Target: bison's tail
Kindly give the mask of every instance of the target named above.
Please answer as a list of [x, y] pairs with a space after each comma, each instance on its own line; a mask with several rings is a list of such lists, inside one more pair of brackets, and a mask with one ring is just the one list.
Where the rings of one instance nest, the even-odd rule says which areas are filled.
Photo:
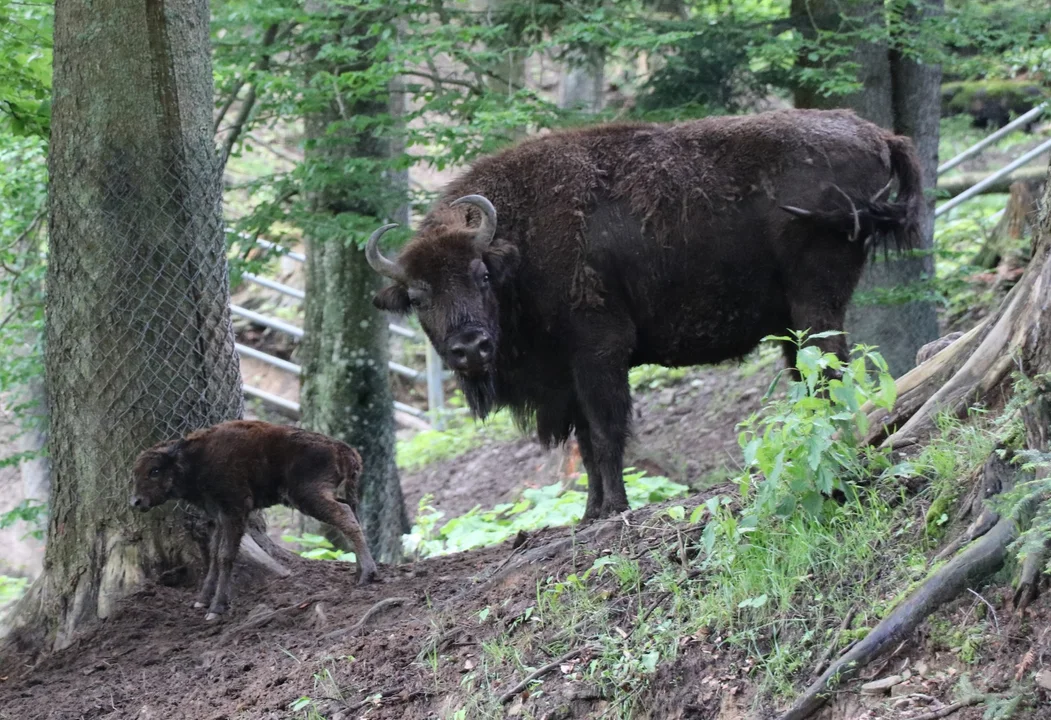
[[[868, 252], [874, 253], [882, 249], [886, 253], [893, 249], [900, 252], [916, 249], [921, 245], [920, 223], [924, 210], [924, 200], [920, 165], [909, 138], [887, 134], [886, 139], [890, 150], [891, 168], [891, 179], [883, 189], [871, 197], [860, 197], [834, 185], [826, 186], [816, 209], [805, 209], [789, 206], [781, 206], [784, 211], [831, 231], [844, 233], [852, 242], [862, 241]], [[895, 178], [898, 182], [897, 196], [893, 202], [887, 197]]]
[[899, 251], [918, 249], [922, 243], [921, 230], [921, 219], [925, 211], [925, 203], [920, 163], [912, 142], [908, 137], [892, 135], [886, 138], [890, 152], [892, 177], [897, 178], [899, 185], [896, 203], [904, 212], [901, 223], [888, 234], [883, 232], [884, 248], [891, 240]]

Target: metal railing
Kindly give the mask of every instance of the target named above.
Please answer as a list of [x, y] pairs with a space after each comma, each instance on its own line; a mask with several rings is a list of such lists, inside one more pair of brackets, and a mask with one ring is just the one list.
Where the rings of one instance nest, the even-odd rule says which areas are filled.
[[[396, 410], [422, 419], [429, 418], [432, 426], [443, 427], [444, 401], [443, 381], [451, 375], [443, 370], [441, 359], [424, 336], [426, 347], [426, 369], [421, 371], [390, 360], [388, 364], [390, 371], [416, 382], [425, 382], [427, 386], [427, 411], [396, 401], [392, 404]], [[303, 329], [285, 321], [230, 303], [231, 313], [253, 323], [288, 335], [298, 340], [302, 339], [304, 333]], [[237, 343], [236, 348], [239, 355], [259, 361], [298, 377], [302, 374], [301, 366], [265, 352]], [[244, 383], [245, 394], [275, 408], [298, 416], [301, 410], [300, 404]], [[242, 277], [247, 281], [299, 301], [305, 300], [305, 292], [282, 283], [250, 273], [243, 273]], [[227, 228], [227, 232], [266, 249], [277, 250], [284, 256], [301, 263], [307, 260], [303, 253], [285, 250], [274, 243], [261, 239], [251, 238]], [[419, 339], [422, 335], [409, 328], [391, 323], [388, 327], [390, 333], [410, 339]]]
[[[1016, 159], [1002, 168], [992, 173], [976, 184], [938, 206], [934, 212], [934, 217], [937, 218], [979, 195], [988, 187], [1051, 149], [1051, 138]], [[1038, 105], [941, 165], [937, 169], [938, 177], [967, 160], [976, 157], [988, 147], [1016, 129], [1036, 120], [1051, 107], [1047, 102]]]
[[962, 152], [938, 167], [936, 172], [939, 176], [952, 169], [964, 161], [976, 156], [989, 146], [1019, 127], [1037, 119], [1047, 108], [1047, 103], [1041, 103], [1032, 109]]

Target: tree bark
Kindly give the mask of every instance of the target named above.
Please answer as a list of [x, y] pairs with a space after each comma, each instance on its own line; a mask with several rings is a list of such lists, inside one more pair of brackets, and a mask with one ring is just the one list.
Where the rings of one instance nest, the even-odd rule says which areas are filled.
[[241, 414], [243, 402], [228, 306], [228, 287], [221, 213], [221, 186], [211, 128], [212, 86], [207, 1], [58, 0], [55, 7], [53, 105], [49, 167], [51, 185], [46, 347], [52, 475], [45, 570], [15, 622], [48, 632], [55, 648], [67, 646], [83, 623], [112, 614], [117, 601], [148, 577], [190, 562], [196, 554], [187, 529], [195, 517], [176, 509], [133, 514], [128, 502], [130, 464], [141, 449], [162, 439]]
[[[364, 240], [364, 229], [378, 224], [385, 197], [383, 178], [370, 170], [390, 156], [390, 142], [374, 129], [357, 129], [352, 122], [355, 118], [384, 115], [390, 111], [386, 97], [374, 98], [331, 98], [325, 108], [306, 117], [306, 133], [311, 142], [305, 159], [330, 178], [313, 192], [314, 229], [307, 234], [307, 265], [304, 343], [301, 350], [304, 370], [301, 393], [304, 426], [355, 446], [364, 459], [364, 470], [359, 482], [359, 518], [373, 554], [379, 562], [395, 562], [401, 558], [402, 536], [409, 528], [395, 457], [395, 424], [388, 366], [389, 356], [387, 322], [371, 301], [382, 280], [368, 264], [355, 236]], [[351, 21], [342, 30], [341, 43], [357, 43], [363, 54], [368, 49], [356, 35], [360, 29]], [[361, 230], [348, 237], [331, 230], [346, 226], [348, 221]], [[361, 67], [318, 67], [334, 74], [365, 69]], [[334, 174], [332, 168], [346, 168]]]
[[[847, 96], [825, 97], [811, 87], [800, 87], [795, 90], [795, 106], [823, 108], [849, 107], [865, 118], [881, 126], [912, 137], [921, 157], [925, 188], [932, 188], [936, 181], [938, 133], [940, 67], [922, 64], [904, 56], [883, 42], [858, 41], [848, 59], [859, 65], [859, 90]], [[939, 335], [934, 304], [925, 298], [899, 302], [868, 300], [864, 296], [896, 288], [915, 286], [933, 271], [933, 196], [922, 221], [921, 257], [874, 258], [866, 267], [856, 292], [856, 301], [849, 307], [845, 323], [851, 342], [877, 345], [894, 377], [900, 376], [912, 368], [918, 349]], [[833, 32], [842, 27], [855, 30], [866, 25], [875, 26], [886, 22], [883, 3], [869, 0], [791, 0], [792, 15], [797, 17], [806, 37], [813, 39], [821, 32]], [[923, 7], [923, 15], [941, 12], [942, 0], [929, 0]], [[814, 67], [815, 63], [802, 56], [799, 63], [804, 67]]]

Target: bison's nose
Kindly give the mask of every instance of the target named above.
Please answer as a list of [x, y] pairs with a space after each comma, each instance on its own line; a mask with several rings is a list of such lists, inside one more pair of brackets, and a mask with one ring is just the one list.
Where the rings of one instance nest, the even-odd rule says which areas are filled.
[[481, 370], [491, 359], [493, 351], [493, 344], [488, 334], [481, 330], [473, 329], [462, 332], [449, 346], [449, 364], [454, 370], [470, 372]]
[[133, 508], [141, 509], [145, 507], [145, 503], [142, 498], [137, 495], [133, 495], [131, 499], [130, 503]]

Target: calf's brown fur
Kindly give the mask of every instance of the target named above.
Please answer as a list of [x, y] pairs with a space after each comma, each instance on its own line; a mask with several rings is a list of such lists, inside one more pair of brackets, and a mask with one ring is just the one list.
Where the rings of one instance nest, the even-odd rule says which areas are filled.
[[[229, 604], [231, 570], [251, 511], [283, 503], [339, 529], [354, 543], [361, 585], [375, 579], [378, 571], [355, 515], [357, 482], [363, 466], [359, 453], [350, 446], [318, 433], [256, 421], [230, 421], [190, 433], [185, 438], [162, 442], [142, 452], [135, 462], [132, 506], [145, 511], [172, 499], [182, 499], [204, 509], [216, 522], [209, 542], [207, 575], [193, 607], [208, 607], [208, 621], [225, 612]], [[336, 493], [342, 487], [350, 505], [337, 500]]]

